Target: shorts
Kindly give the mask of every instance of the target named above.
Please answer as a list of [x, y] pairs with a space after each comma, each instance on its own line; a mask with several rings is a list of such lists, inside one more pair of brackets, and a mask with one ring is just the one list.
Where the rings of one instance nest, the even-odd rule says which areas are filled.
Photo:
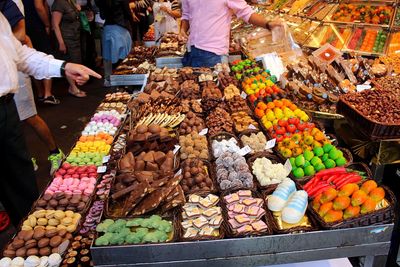
[[222, 62], [222, 56], [215, 54], [215, 53], [200, 49], [195, 47], [196, 46], [191, 46], [191, 51], [186, 53], [182, 61], [183, 66], [200, 67], [213, 67], [217, 64]]
[[34, 99], [31, 82], [30, 77], [23, 73], [19, 72], [18, 71], [19, 84], [19, 88], [18, 92], [14, 95], [14, 99], [17, 109], [20, 120], [21, 121], [23, 121], [27, 119], [36, 115], [37, 115], [37, 111]]

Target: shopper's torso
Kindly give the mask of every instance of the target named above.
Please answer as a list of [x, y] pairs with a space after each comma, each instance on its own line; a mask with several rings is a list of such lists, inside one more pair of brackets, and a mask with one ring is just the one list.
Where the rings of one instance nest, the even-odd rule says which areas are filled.
[[189, 8], [190, 18], [189, 17], [190, 25], [190, 44], [202, 49], [221, 55], [226, 54], [229, 49], [229, 42], [230, 26], [232, 15], [231, 11], [226, 4], [226, 0], [185, 0]]
[[60, 25], [61, 30], [63, 37], [64, 38], [75, 39], [79, 39], [80, 33], [80, 23], [79, 12], [72, 1], [70, 0], [56, 0], [53, 4], [53, 8], [56, 3], [58, 8], [54, 11], [58, 11], [62, 13], [62, 19]]

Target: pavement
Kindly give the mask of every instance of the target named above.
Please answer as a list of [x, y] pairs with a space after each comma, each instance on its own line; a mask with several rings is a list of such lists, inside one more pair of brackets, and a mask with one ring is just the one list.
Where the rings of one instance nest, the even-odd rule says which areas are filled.
[[[106, 93], [111, 92], [111, 88], [103, 88], [103, 80], [91, 80], [85, 85], [80, 88], [88, 93], [86, 98], [79, 98], [72, 96], [67, 92], [68, 84], [65, 79], [55, 79], [53, 83], [53, 94], [62, 102], [58, 105], [37, 105], [38, 114], [46, 121], [54, 136], [59, 147], [66, 154], [68, 154], [79, 137], [81, 132], [86, 124], [90, 119], [97, 107], [104, 97]], [[38, 187], [41, 192], [50, 181], [50, 165], [47, 159], [49, 152], [47, 147], [38, 137], [32, 129], [27, 124], [23, 128], [25, 133], [27, 146], [31, 155], [36, 158], [39, 168], [36, 173]], [[15, 227], [11, 226], [4, 231], [0, 233], [0, 252], [15, 232]]]

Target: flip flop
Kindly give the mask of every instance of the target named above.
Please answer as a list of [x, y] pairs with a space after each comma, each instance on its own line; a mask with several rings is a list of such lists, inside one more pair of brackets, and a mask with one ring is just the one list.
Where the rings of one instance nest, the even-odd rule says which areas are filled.
[[5, 211], [0, 211], [0, 232], [1, 232], [6, 229], [9, 225], [10, 223], [10, 219], [8, 215]]
[[73, 96], [78, 98], [82, 98], [87, 96], [86, 93], [78, 89], [78, 90], [73, 92], [69, 90], [68, 91], [69, 94]]

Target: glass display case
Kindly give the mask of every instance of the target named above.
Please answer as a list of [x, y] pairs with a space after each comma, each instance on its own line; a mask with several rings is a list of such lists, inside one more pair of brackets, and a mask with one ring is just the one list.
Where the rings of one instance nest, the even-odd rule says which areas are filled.
[[347, 45], [347, 50], [352, 51], [357, 51], [363, 53], [380, 55], [385, 53], [387, 40], [388, 40], [388, 33], [387, 29], [382, 28], [378, 27], [357, 27], [353, 32], [351, 36]]
[[328, 23], [322, 25], [310, 35], [311, 36], [307, 39], [306, 46], [316, 48], [318, 48], [328, 43], [339, 50], [346, 49], [346, 45], [348, 40], [352, 33], [352, 28], [345, 25], [341, 25], [329, 24]]

